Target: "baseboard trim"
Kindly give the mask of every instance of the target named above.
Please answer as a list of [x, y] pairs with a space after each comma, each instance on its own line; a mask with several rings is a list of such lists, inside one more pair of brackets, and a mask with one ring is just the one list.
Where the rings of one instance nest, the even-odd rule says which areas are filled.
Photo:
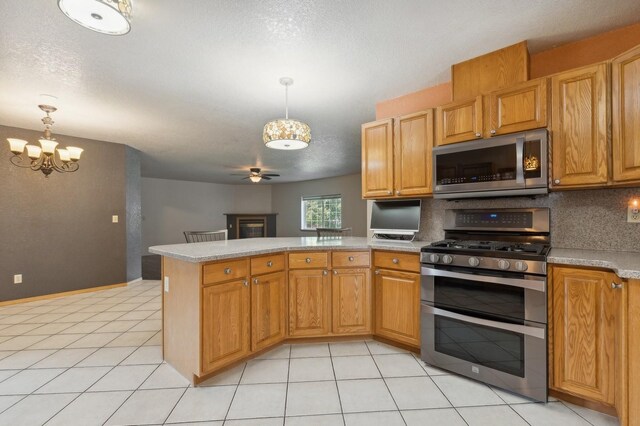
[[30, 302], [51, 299], [85, 293], [98, 291], [127, 286], [129, 284], [126, 282], [120, 283], [102, 286], [88, 288], [64, 292], [55, 293], [44, 295], [12, 300], [0, 302], [0, 307], [17, 304]]
[[139, 282], [143, 280], [142, 277], [138, 277], [140, 278], [137, 278], [133, 280], [126, 283], [128, 285], [135, 284], [133, 283]]

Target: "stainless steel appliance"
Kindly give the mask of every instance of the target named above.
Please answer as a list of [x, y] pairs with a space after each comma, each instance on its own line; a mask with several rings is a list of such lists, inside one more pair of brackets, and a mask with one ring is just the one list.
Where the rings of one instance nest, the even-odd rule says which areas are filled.
[[547, 401], [547, 298], [546, 257], [549, 250], [549, 209], [502, 209], [498, 210], [446, 210], [445, 215], [445, 240], [436, 242], [421, 250], [421, 301], [422, 359], [429, 364], [541, 401]]
[[434, 198], [444, 198], [448, 199], [509, 196], [543, 194], [548, 192], [547, 157], [547, 131], [542, 129], [532, 131], [495, 137], [494, 138], [440, 146], [433, 149], [434, 191]]

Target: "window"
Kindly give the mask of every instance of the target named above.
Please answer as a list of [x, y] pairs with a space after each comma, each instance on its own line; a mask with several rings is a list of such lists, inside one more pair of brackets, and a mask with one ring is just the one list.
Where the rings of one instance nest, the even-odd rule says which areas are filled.
[[342, 224], [341, 199], [341, 195], [327, 195], [323, 196], [317, 196], [303, 197], [301, 206], [302, 210], [302, 215], [301, 226], [302, 230], [313, 230], [317, 228], [341, 228]]

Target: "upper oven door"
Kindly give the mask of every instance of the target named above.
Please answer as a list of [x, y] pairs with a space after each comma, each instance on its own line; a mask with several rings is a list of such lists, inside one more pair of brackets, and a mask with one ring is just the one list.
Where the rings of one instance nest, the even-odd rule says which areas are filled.
[[506, 320], [519, 322], [530, 321], [547, 323], [546, 298], [546, 277], [509, 272], [471, 270], [465, 268], [422, 265], [421, 299], [425, 302], [430, 303], [435, 307], [467, 315], [499, 320]]
[[545, 188], [547, 184], [547, 134], [545, 129], [535, 131], [503, 136], [482, 140], [437, 147], [433, 149], [435, 194], [508, 190], [520, 190], [536, 188]]

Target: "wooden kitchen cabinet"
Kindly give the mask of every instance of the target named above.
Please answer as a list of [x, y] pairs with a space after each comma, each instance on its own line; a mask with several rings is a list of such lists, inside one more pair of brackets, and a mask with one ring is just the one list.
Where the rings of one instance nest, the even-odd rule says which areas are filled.
[[289, 293], [289, 336], [294, 337], [300, 337], [321, 336], [329, 334], [331, 330], [331, 280], [327, 269], [302, 269], [300, 270], [290, 270], [289, 275]]
[[286, 276], [284, 271], [252, 277], [251, 283], [251, 350], [255, 352], [275, 344], [283, 340], [286, 335]]
[[607, 63], [598, 64], [556, 74], [551, 79], [551, 106], [552, 114], [551, 135], [552, 145], [551, 149], [552, 161], [551, 170], [552, 176], [551, 180], [553, 188], [592, 186], [605, 186], [608, 181], [608, 143], [607, 132], [609, 120], [609, 101], [607, 93], [608, 71]]
[[477, 96], [475, 98], [457, 101], [438, 107], [436, 114], [436, 130], [437, 134], [436, 143], [438, 146], [448, 144], [478, 139], [483, 137], [483, 96]]
[[[550, 322], [550, 387], [555, 390], [570, 394], [574, 396], [620, 409], [625, 391], [619, 384], [624, 381], [623, 357], [625, 321], [624, 305], [626, 286], [613, 272], [592, 269], [552, 266], [549, 300]], [[622, 288], [613, 288], [611, 283], [622, 284]]]
[[362, 125], [362, 198], [386, 198], [430, 195], [432, 191], [432, 153], [434, 132], [433, 125], [433, 109], [386, 120], [382, 120]]
[[612, 153], [613, 181], [617, 183], [629, 183], [640, 180], [640, 45], [615, 58], [612, 62]]
[[489, 131], [487, 136], [494, 136], [545, 127], [547, 126], [547, 78], [540, 78], [515, 85], [507, 88], [492, 92], [489, 96]]
[[246, 279], [238, 279], [232, 281], [210, 285], [202, 288], [202, 370], [204, 374], [243, 358], [250, 353], [250, 292], [249, 285]]
[[372, 198], [389, 197], [393, 195], [393, 169], [394, 165], [393, 160], [393, 119], [388, 119], [365, 124], [362, 125], [361, 143], [362, 157], [361, 167], [362, 171], [362, 198]]
[[332, 276], [332, 330], [334, 334], [370, 334], [372, 329], [371, 324], [372, 299], [371, 290], [370, 270], [366, 268], [359, 269], [334, 269]]

